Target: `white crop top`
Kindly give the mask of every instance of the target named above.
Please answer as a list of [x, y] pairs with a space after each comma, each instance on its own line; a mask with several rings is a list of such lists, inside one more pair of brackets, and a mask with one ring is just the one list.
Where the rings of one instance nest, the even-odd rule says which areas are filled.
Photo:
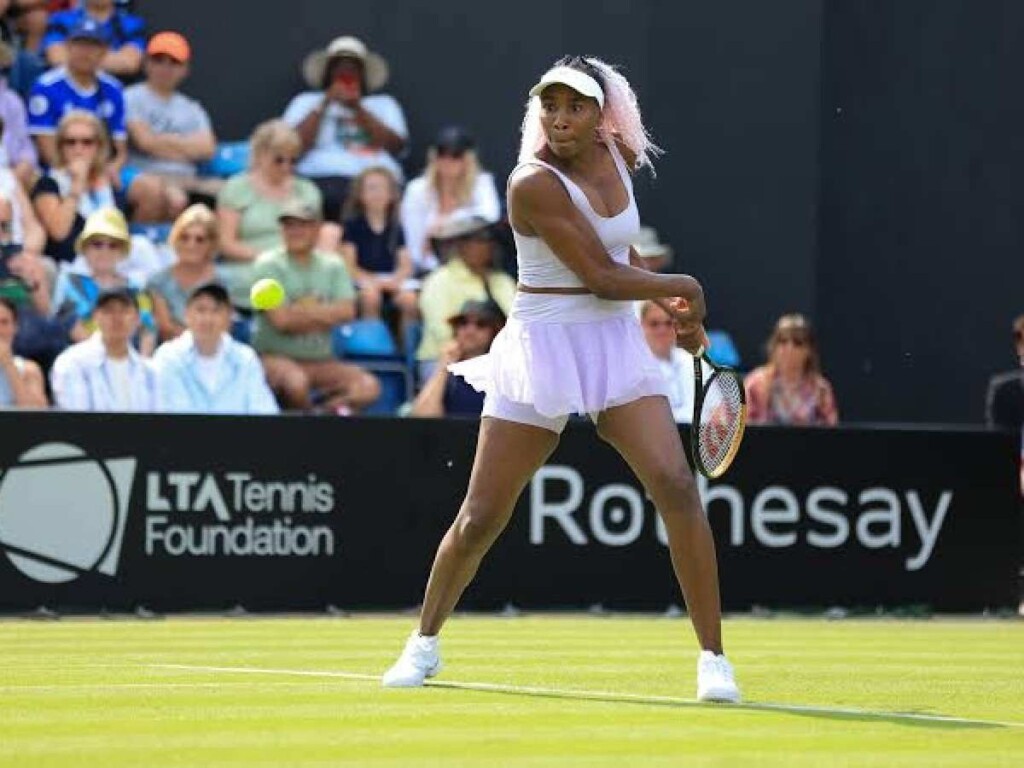
[[[553, 172], [565, 187], [573, 203], [591, 224], [609, 256], [618, 263], [629, 264], [629, 248], [636, 238], [640, 227], [639, 215], [634, 196], [632, 182], [622, 157], [615, 144], [610, 142], [608, 146], [628, 195], [628, 206], [616, 216], [604, 217], [597, 214], [582, 189], [566, 175], [548, 163], [538, 159], [531, 159], [516, 166], [509, 178], [525, 165], [539, 165]], [[523, 286], [539, 288], [571, 288], [584, 287], [582, 282], [555, 254], [541, 237], [521, 235], [512, 228], [516, 246], [518, 267], [518, 280]]]

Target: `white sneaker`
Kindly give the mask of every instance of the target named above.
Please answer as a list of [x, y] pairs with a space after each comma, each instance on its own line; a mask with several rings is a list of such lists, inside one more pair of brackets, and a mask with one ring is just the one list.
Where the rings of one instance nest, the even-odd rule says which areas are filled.
[[422, 636], [415, 629], [409, 638], [401, 655], [396, 662], [382, 677], [382, 686], [387, 687], [421, 687], [426, 679], [434, 676], [441, 670], [442, 666], [439, 650], [439, 640], [437, 636], [430, 637]]
[[698, 661], [698, 681], [697, 700], [704, 702], [717, 702], [738, 703], [740, 699], [740, 691], [734, 679], [733, 668], [724, 655], [718, 655], [706, 650], [701, 652]]

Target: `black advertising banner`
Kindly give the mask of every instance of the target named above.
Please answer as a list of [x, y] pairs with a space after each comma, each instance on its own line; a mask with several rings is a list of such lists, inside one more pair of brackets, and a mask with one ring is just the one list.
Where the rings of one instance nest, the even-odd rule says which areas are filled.
[[[382, 419], [189, 417], [0, 412], [0, 612], [26, 611], [41, 606], [73, 611], [123, 610], [141, 606], [160, 611], [221, 610], [241, 605], [248, 610], [396, 609], [417, 605], [436, 545], [454, 515], [466, 486], [476, 438], [476, 422]], [[962, 430], [753, 428], [732, 471], [721, 482], [699, 483], [718, 546], [724, 607], [902, 606], [922, 603], [940, 611], [975, 611], [1014, 604], [1021, 537], [1015, 446], [1010, 435]], [[598, 439], [591, 424], [570, 423], [557, 452], [529, 483], [511, 523], [465, 596], [463, 608], [580, 608], [599, 603], [609, 608], [658, 610], [681, 602], [656, 511], [620, 458]]]

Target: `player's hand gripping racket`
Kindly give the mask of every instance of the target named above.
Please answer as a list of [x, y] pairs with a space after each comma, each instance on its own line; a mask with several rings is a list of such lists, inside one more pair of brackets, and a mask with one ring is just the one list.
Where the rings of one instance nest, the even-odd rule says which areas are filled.
[[[712, 479], [720, 477], [726, 472], [738, 453], [745, 430], [747, 411], [744, 385], [739, 375], [734, 369], [719, 365], [705, 356], [705, 350], [703, 346], [694, 354], [694, 407], [691, 434], [692, 453], [696, 467], [701, 474]], [[705, 365], [711, 372], [705, 378]]]

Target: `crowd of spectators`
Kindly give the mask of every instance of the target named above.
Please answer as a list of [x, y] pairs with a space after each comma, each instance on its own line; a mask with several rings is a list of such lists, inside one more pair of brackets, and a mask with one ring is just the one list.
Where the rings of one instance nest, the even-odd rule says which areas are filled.
[[[381, 378], [399, 366], [410, 385], [389, 408], [420, 417], [479, 413], [483, 397], [446, 371], [449, 363], [486, 353], [511, 307], [515, 289], [501, 199], [493, 175], [482, 166], [475, 139], [465, 126], [446, 125], [430, 143], [421, 170], [414, 174], [406, 118], [400, 103], [388, 93], [389, 63], [355, 36], [339, 36], [300, 63], [307, 88], [252, 131], [231, 173], [212, 162], [222, 145], [205, 106], [182, 92], [194, 60], [192, 46], [178, 31], [147, 29], [144, 3], [109, 0], [0, 0], [0, 407], [58, 407], [70, 409], [272, 414], [282, 410], [348, 415], [373, 406], [385, 390]], [[769, 364], [748, 379], [753, 416], [770, 421], [835, 421], [830, 391], [811, 361], [804, 377], [791, 375], [790, 351], [812, 337], [791, 329], [773, 336]], [[679, 421], [688, 421], [692, 404], [692, 360], [675, 346], [671, 320], [656, 304], [639, 307], [643, 328], [669, 382], [672, 408]], [[286, 303], [261, 313], [250, 307], [249, 288], [260, 278], [275, 278], [285, 287]], [[347, 331], [384, 335], [388, 369], [350, 352]], [[645, 227], [634, 248], [651, 270], [671, 267], [672, 250]]]

